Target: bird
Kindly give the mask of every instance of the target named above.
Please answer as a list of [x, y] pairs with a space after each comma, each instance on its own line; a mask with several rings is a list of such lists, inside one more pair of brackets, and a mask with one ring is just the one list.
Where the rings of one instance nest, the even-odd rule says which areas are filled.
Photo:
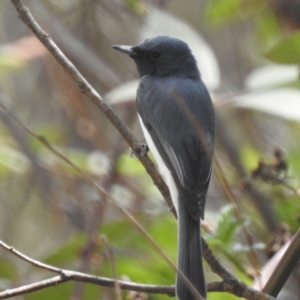
[[[178, 217], [178, 240], [177, 271], [175, 290], [177, 299], [182, 300], [206, 299], [207, 292], [202, 259], [201, 234], [200, 224], [204, 216], [205, 204], [212, 171], [215, 127], [215, 116], [214, 109], [209, 92], [202, 80], [196, 60], [186, 42], [170, 36], [155, 36], [133, 46], [119, 45], [111, 46], [116, 50], [129, 55], [135, 62], [140, 78], [136, 99], [138, 116], [142, 130], [148, 146], [153, 155], [159, 170], [167, 185]], [[194, 293], [191, 288], [191, 284], [194, 288]]]

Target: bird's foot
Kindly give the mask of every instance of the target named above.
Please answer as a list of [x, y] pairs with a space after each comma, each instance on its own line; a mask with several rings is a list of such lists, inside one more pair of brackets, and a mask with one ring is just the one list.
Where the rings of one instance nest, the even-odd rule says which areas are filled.
[[174, 209], [174, 205], [173, 205], [167, 209], [169, 210], [167, 211], [172, 211]]
[[147, 144], [145, 144], [141, 143], [139, 148], [135, 151], [130, 148], [131, 153], [130, 156], [131, 157], [135, 157], [133, 156], [140, 158], [145, 157], [147, 154], [149, 150], [149, 148]]

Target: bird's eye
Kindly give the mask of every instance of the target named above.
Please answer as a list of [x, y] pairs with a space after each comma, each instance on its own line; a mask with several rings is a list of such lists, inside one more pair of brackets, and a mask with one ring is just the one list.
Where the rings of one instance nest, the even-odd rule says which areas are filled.
[[156, 51], [154, 52], [152, 52], [151, 55], [150, 54], [152, 60], [156, 60], [160, 57], [160, 53]]

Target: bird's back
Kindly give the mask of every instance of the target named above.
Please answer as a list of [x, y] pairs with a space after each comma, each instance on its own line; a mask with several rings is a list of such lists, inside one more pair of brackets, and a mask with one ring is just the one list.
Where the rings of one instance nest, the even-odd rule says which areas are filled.
[[[138, 112], [143, 120], [145, 126], [152, 137], [164, 162], [173, 175], [177, 186], [180, 192], [187, 199], [192, 198], [187, 203], [190, 212], [195, 219], [203, 218], [205, 201], [207, 191], [211, 172], [214, 129], [214, 111], [208, 91], [202, 81], [183, 77], [169, 77], [161, 78], [153, 76], [144, 76], [141, 80], [137, 95], [137, 104]], [[199, 199], [198, 203], [195, 199]], [[194, 124], [196, 120], [197, 125]]]

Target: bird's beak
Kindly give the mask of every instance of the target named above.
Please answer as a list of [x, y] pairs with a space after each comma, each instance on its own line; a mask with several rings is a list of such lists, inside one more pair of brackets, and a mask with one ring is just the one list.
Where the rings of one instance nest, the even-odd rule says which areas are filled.
[[135, 56], [136, 54], [132, 49], [133, 47], [132, 46], [120, 45], [116, 45], [112, 46], [112, 48], [121, 52], [127, 54], [131, 56]]

